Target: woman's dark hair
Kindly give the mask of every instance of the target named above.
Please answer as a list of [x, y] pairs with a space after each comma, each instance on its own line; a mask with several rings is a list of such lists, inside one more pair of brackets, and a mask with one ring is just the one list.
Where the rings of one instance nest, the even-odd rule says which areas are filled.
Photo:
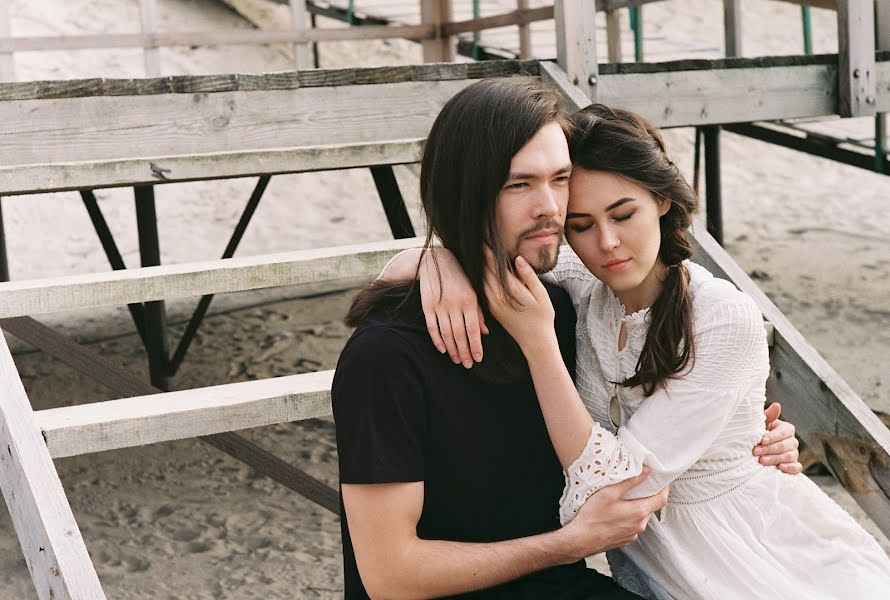
[[[498, 195], [508, 176], [512, 158], [545, 125], [555, 122], [568, 134], [570, 123], [560, 94], [533, 77], [518, 76], [478, 81], [460, 91], [447, 102], [435, 120], [425, 144], [421, 165], [420, 192], [423, 210], [428, 224], [424, 252], [429, 251], [435, 236], [460, 262], [483, 308], [487, 312], [483, 283], [485, 261], [483, 248], [486, 243], [492, 248], [498, 267], [498, 275], [505, 289], [511, 260], [496, 228], [496, 204]], [[346, 325], [357, 326], [373, 309], [398, 308], [415, 289], [416, 281], [400, 282], [377, 280], [358, 293], [345, 319]], [[518, 375], [512, 364], [516, 362], [512, 352], [486, 352], [487, 359], [473, 370], [500, 370], [512, 377]], [[509, 336], [494, 335], [487, 336], [486, 344], [515, 344]], [[485, 319], [491, 328], [498, 327], [494, 319]]]
[[609, 172], [631, 181], [671, 203], [667, 213], [660, 218], [661, 241], [658, 258], [668, 267], [662, 288], [649, 313], [649, 331], [633, 376], [621, 383], [626, 387], [641, 386], [648, 397], [667, 379], [675, 378], [695, 360], [692, 314], [692, 301], [689, 289], [689, 272], [681, 262], [692, 255], [692, 248], [686, 233], [698, 204], [697, 195], [683, 177], [675, 164], [668, 158], [663, 140], [657, 129], [645, 119], [629, 111], [598, 104], [594, 104], [572, 115], [574, 130], [570, 140], [570, 151], [573, 164], [584, 169]]

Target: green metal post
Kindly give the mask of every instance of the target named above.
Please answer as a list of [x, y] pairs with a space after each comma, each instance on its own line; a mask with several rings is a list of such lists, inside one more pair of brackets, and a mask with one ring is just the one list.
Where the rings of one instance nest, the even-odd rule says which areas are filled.
[[[473, 32], [472, 57], [475, 61], [479, 59], [479, 47], [480, 35], [478, 31]], [[479, 19], [481, 15], [480, 14], [480, 9], [479, 0], [473, 0], [472, 6], [473, 14], [473, 19]]]
[[348, 0], [346, 16], [347, 16], [347, 24], [352, 25], [354, 21], [354, 0]]
[[804, 55], [812, 55], [812, 35], [811, 12], [811, 8], [808, 6], [802, 6], [801, 9], [803, 36]]
[[885, 156], [887, 151], [886, 126], [886, 121], [887, 113], [878, 113], [875, 117], [875, 172], [883, 174], [890, 174], [885, 172]]
[[643, 37], [642, 14], [642, 6], [630, 6], [629, 8], [630, 26], [634, 35], [634, 44], [635, 62], [642, 62], [643, 58]]

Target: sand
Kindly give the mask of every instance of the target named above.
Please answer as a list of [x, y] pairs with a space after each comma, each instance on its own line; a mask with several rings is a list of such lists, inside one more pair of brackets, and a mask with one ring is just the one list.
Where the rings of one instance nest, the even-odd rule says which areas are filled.
[[[195, 439], [58, 460], [56, 465], [108, 598], [334, 598], [342, 595], [339, 519]], [[725, 236], [728, 250], [870, 406], [890, 412], [890, 283], [890, 210], [890, 178], [727, 134], [723, 135]], [[305, 289], [286, 289], [218, 297], [173, 387], [180, 389], [332, 368], [349, 331], [341, 322], [351, 291], [304, 299]], [[238, 252], [239, 256], [386, 239], [389, 231], [367, 170], [274, 177]], [[4, 198], [11, 276], [16, 279], [108, 270], [106, 261], [77, 193]], [[164, 263], [210, 259], [219, 256], [256, 180], [232, 180], [156, 187]], [[138, 31], [138, 3], [134, 0], [13, 0], [12, 29], [14, 35]], [[676, 0], [645, 7], [647, 34], [669, 49], [674, 38], [679, 58], [684, 47], [721, 48], [721, 4], [710, 0]], [[336, 485], [336, 450], [329, 418], [252, 430], [244, 434], [330, 484]], [[45, 319], [133, 372], [146, 375], [146, 359], [124, 309], [59, 314]], [[27, 391], [36, 409], [108, 399], [111, 393], [10, 338]], [[30, 53], [17, 56], [18, 80], [142, 75], [139, 51], [85, 51], [74, 53]], [[287, 47], [165, 49], [161, 51], [165, 74], [285, 70], [292, 65]], [[800, 46], [799, 8], [779, 2], [749, 0], [744, 3], [745, 55], [796, 53]], [[373, 65], [420, 62], [419, 47], [407, 41], [328, 44], [322, 48], [322, 66]], [[243, 18], [212, 0], [158, 2], [161, 29], [249, 28]], [[0, 510], [0, 598], [32, 598], [35, 594], [8, 515]], [[131, 191], [104, 190], [96, 193], [128, 265], [139, 264]], [[814, 10], [814, 44], [817, 52], [835, 52], [834, 13]], [[686, 129], [666, 132], [669, 147], [685, 172], [692, 172], [692, 133]], [[829, 477], [818, 481], [874, 533], [873, 525]], [[171, 302], [171, 339], [176, 340], [194, 300]], [[417, 209], [415, 171], [404, 167], [397, 172], [415, 216]]]

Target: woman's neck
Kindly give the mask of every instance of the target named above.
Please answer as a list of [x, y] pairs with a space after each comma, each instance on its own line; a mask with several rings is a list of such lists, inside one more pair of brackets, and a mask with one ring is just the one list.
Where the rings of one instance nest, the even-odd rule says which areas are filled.
[[617, 291], [613, 290], [617, 299], [624, 307], [625, 311], [625, 315], [629, 315], [652, 306], [660, 292], [667, 274], [667, 268], [659, 259], [646, 277], [639, 285], [629, 290]]

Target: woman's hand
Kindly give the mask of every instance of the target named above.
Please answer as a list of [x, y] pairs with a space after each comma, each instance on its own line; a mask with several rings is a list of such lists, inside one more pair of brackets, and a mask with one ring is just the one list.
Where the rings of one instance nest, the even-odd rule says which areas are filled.
[[434, 248], [424, 254], [418, 273], [420, 283], [422, 306], [428, 331], [435, 346], [440, 353], [448, 353], [455, 364], [461, 363], [466, 368], [471, 368], [474, 360], [479, 363], [483, 357], [481, 335], [489, 333], [476, 295], [460, 264], [451, 252], [444, 248]]
[[[507, 273], [506, 290], [502, 289], [496, 274], [493, 253], [486, 247], [486, 269], [484, 279], [485, 292], [492, 314], [518, 343], [526, 354], [549, 336], [555, 336], [554, 325], [554, 310], [548, 292], [532, 268], [521, 255], [514, 260], [518, 278], [511, 273]], [[516, 302], [512, 305], [507, 298], [508, 293]]]

